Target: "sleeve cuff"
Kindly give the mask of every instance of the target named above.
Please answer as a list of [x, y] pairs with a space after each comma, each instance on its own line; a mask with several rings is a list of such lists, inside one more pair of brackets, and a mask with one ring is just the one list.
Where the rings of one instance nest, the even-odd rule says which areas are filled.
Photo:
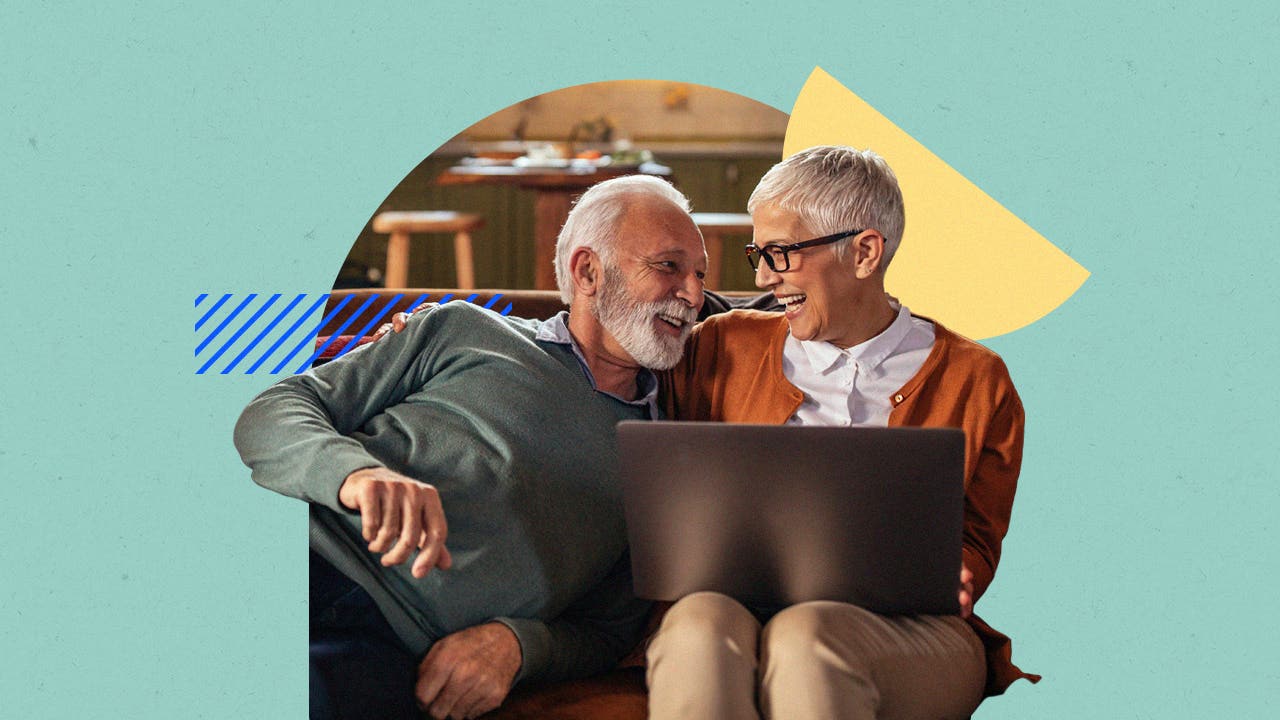
[[354, 448], [344, 446], [325, 451], [312, 465], [310, 474], [316, 481], [311, 492], [315, 494], [308, 501], [321, 504], [343, 514], [349, 514], [356, 512], [342, 504], [339, 498], [339, 491], [348, 476], [358, 470], [384, 466], [361, 448]]
[[974, 595], [973, 600], [975, 604], [985, 593], [993, 579], [994, 572], [983, 555], [967, 544], [962, 547], [962, 561], [974, 575]]
[[535, 678], [542, 674], [550, 660], [551, 637], [549, 628], [544, 622], [531, 619], [498, 617], [493, 620], [503, 624], [514, 633], [520, 645], [522, 656], [521, 666], [514, 679], [513, 686], [523, 681]]

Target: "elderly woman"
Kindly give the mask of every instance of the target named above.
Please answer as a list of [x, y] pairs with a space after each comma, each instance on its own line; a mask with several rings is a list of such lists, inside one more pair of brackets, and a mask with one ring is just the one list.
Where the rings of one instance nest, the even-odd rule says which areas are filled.
[[962, 428], [966, 433], [965, 502], [962, 567], [957, 568], [961, 616], [881, 616], [842, 602], [809, 602], [780, 610], [749, 608], [719, 593], [696, 593], [672, 606], [647, 650], [651, 718], [967, 718], [985, 696], [1000, 693], [1017, 678], [1031, 678], [1012, 664], [1008, 639], [971, 614], [971, 607], [991, 583], [1008, 523], [1021, 456], [1024, 411], [1004, 365], [996, 354], [894, 304], [885, 293], [883, 278], [904, 231], [904, 205], [895, 175], [873, 152], [830, 146], [810, 148], [776, 165], [763, 178], [747, 204], [754, 223], [754, 243], [746, 249], [760, 288], [771, 291], [785, 312], [737, 311], [709, 318], [695, 330], [680, 364], [667, 377], [668, 412], [677, 419], [802, 425], [939, 426]]

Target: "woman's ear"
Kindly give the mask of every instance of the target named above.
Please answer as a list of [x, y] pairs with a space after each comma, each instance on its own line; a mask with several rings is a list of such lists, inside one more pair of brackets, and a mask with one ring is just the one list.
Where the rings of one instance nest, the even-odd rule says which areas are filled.
[[884, 237], [877, 231], [873, 229], [865, 232], [853, 239], [850, 250], [854, 263], [855, 278], [865, 279], [871, 276], [884, 267]]

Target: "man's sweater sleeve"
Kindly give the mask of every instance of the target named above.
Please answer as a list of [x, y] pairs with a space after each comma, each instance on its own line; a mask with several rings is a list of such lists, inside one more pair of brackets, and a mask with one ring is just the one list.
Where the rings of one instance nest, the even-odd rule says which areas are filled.
[[403, 332], [386, 336], [333, 362], [285, 380], [267, 389], [250, 403], [239, 418], [234, 433], [235, 444], [245, 464], [251, 468], [253, 481], [277, 492], [343, 512], [351, 512], [338, 501], [338, 491], [347, 476], [356, 470], [383, 465], [350, 436], [376, 414], [395, 404], [426, 381], [434, 337], [441, 335], [431, 311], [416, 314]]
[[611, 669], [638, 643], [652, 604], [634, 597], [631, 579], [629, 554], [624, 554], [605, 579], [559, 617], [549, 622], [522, 618], [494, 618], [514, 631], [521, 646], [522, 665], [515, 679], [516, 683], [531, 681], [541, 682], [580, 678], [604, 673]]

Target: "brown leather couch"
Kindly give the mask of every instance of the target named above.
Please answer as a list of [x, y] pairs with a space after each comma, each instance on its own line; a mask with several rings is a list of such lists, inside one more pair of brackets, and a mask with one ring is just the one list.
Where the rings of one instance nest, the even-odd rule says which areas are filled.
[[[420, 297], [422, 302], [444, 302], [465, 301], [474, 296], [473, 302], [502, 313], [510, 305], [510, 315], [529, 318], [546, 318], [566, 308], [556, 293], [551, 291], [487, 289], [483, 290], [429, 289], [378, 289], [334, 290], [326, 304], [326, 321], [320, 330], [320, 337], [329, 336], [338, 331], [341, 336], [353, 335], [377, 314], [382, 312], [394, 297], [394, 302], [378, 324], [388, 321], [393, 313], [410, 310]], [[379, 296], [344, 329], [342, 328], [373, 295]], [[331, 317], [327, 316], [341, 305], [342, 307]]]
[[[519, 317], [544, 319], [568, 307], [561, 302], [558, 292], [545, 290], [511, 290], [493, 289], [465, 290], [433, 288], [333, 290], [326, 305], [326, 316], [341, 304], [341, 309], [324, 323], [319, 334], [323, 338], [337, 332], [342, 336], [353, 335], [371, 319], [382, 311], [393, 298], [390, 309], [377, 324], [387, 321], [393, 313], [411, 309], [421, 297], [421, 302], [441, 302], [470, 301], [494, 310]], [[771, 310], [780, 310], [771, 293], [724, 292], [719, 293], [707, 292], [699, 318], [738, 307]], [[356, 319], [344, 328], [344, 324], [374, 295], [378, 296]]]

